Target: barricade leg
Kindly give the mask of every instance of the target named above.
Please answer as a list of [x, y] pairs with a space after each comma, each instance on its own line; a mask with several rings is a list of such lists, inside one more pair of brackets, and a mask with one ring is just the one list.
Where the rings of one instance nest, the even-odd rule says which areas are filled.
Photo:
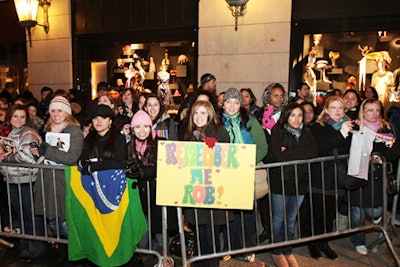
[[[393, 201], [391, 215], [390, 221], [392, 230], [392, 233], [397, 236], [397, 233], [396, 226], [400, 226], [400, 221], [396, 219], [397, 207], [398, 202], [398, 198], [399, 194], [397, 194], [393, 196]], [[397, 173], [396, 178], [398, 190], [399, 190], [400, 184], [400, 158], [397, 165]]]

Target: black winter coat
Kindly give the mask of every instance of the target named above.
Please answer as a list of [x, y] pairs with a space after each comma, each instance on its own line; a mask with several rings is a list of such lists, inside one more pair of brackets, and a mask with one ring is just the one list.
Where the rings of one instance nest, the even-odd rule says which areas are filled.
[[[286, 129], [281, 129], [276, 126], [272, 129], [271, 136], [271, 147], [272, 155], [275, 161], [280, 162], [296, 160], [301, 160], [315, 158], [318, 154], [317, 144], [310, 130], [305, 126], [302, 130], [300, 138], [298, 139]], [[307, 165], [297, 165], [297, 182], [295, 176], [295, 166], [287, 166], [283, 168], [284, 176], [284, 187], [285, 195], [296, 195], [296, 182], [298, 186], [297, 191], [300, 195], [304, 195], [307, 191], [308, 181], [308, 170]], [[270, 184], [272, 193], [283, 194], [282, 183], [281, 168], [274, 168], [270, 170]], [[282, 147], [286, 148], [282, 151]]]
[[[314, 137], [318, 145], [318, 156], [320, 157], [333, 156], [333, 150], [337, 149], [339, 155], [344, 155], [349, 154], [350, 147], [351, 141], [351, 133], [345, 139], [340, 132], [335, 130], [329, 125], [322, 125], [316, 122], [312, 125], [311, 130]], [[322, 175], [321, 164], [314, 164], [312, 167], [312, 187], [319, 189], [330, 190], [335, 189], [335, 161], [328, 161], [324, 163], [323, 167], [324, 172], [324, 176]], [[347, 167], [347, 161], [343, 160], [342, 164]], [[322, 178], [324, 178], [324, 186], [323, 188]]]

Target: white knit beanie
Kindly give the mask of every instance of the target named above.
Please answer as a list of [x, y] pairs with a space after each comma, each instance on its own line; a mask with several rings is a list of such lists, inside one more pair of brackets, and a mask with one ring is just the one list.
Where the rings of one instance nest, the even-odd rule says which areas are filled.
[[66, 113], [72, 115], [71, 106], [68, 100], [65, 98], [61, 96], [55, 96], [51, 101], [49, 107], [49, 111], [52, 112], [52, 110], [61, 110], [66, 112]]

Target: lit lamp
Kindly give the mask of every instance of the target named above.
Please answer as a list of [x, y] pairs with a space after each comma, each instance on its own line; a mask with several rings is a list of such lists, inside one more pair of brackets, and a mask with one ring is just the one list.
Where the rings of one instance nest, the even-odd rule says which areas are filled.
[[[20, 25], [27, 30], [29, 41], [30, 47], [32, 47], [31, 34], [31, 28], [37, 25], [42, 26], [47, 34], [49, 32], [48, 9], [50, 5], [50, 0], [14, 0], [15, 5], [19, 20]], [[38, 5], [42, 7], [44, 12], [44, 20], [43, 24], [39, 24], [36, 20], [37, 13], [38, 9]]]
[[238, 17], [240, 16], [244, 16], [246, 12], [246, 5], [249, 0], [226, 0], [227, 4], [228, 2], [228, 7], [231, 11], [233, 17], [234, 15], [235, 19], [235, 31], [237, 31], [238, 25]]

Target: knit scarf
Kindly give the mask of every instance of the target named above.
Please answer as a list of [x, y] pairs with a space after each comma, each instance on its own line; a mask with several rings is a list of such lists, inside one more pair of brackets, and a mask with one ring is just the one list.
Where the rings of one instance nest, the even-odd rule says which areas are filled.
[[376, 122], [372, 122], [364, 119], [363, 123], [365, 127], [366, 127], [375, 132], [379, 132], [378, 131], [380, 128], [380, 122], [378, 119]]
[[303, 126], [303, 122], [298, 128], [294, 128], [287, 124], [284, 125], [284, 128], [290, 133], [294, 136], [295, 136], [296, 140], [297, 140], [301, 137]]
[[240, 125], [240, 112], [235, 115], [231, 116], [224, 113], [223, 114], [224, 125], [230, 137], [231, 144], [232, 143], [249, 144], [253, 144], [253, 140], [252, 140], [248, 131]]
[[143, 159], [144, 155], [147, 145], [147, 140], [137, 140], [136, 138], [135, 142], [136, 148], [136, 152], [138, 156], [139, 159]]
[[344, 122], [348, 120], [344, 117], [343, 117], [337, 122], [331, 118], [329, 118], [325, 119], [325, 124], [329, 125], [334, 129], [337, 131], [340, 130], [341, 127]]

